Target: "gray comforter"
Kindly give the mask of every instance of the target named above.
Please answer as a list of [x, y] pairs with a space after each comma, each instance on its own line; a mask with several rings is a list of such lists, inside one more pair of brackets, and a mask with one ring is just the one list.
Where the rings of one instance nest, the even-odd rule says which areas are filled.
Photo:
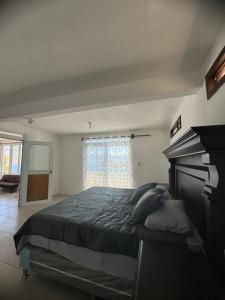
[[103, 252], [120, 254], [130, 256], [136, 258], [138, 253], [139, 239], [155, 240], [159, 242], [176, 243], [183, 245], [183, 240], [179, 236], [173, 234], [152, 232], [145, 230], [141, 224], [135, 226], [131, 224], [131, 218], [133, 206], [128, 203], [133, 192], [133, 189], [120, 189], [114, 188], [94, 187], [70, 197], [63, 201], [48, 207], [36, 213], [27, 220], [17, 232], [14, 236], [15, 245], [17, 250], [22, 235], [39, 235], [51, 239], [62, 241], [79, 246], [86, 247], [90, 249]]

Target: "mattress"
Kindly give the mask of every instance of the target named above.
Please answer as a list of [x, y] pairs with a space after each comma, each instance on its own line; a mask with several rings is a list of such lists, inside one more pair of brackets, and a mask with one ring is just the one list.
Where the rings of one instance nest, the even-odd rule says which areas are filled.
[[129, 280], [114, 276], [108, 275], [105, 273], [86, 268], [48, 250], [42, 248], [29, 245], [26, 245], [20, 252], [20, 265], [32, 273], [36, 273], [40, 275], [74, 287], [96, 296], [98, 296], [104, 299], [119, 300], [128, 300], [133, 299], [134, 281]]
[[44, 249], [49, 250], [74, 262], [75, 263], [92, 270], [102, 272], [106, 274], [130, 280], [134, 280], [135, 276], [137, 260], [131, 257], [116, 254], [106, 253], [101, 252], [88, 249], [83, 247], [77, 246], [60, 241], [48, 239], [44, 237], [35, 235], [24, 235], [20, 241], [18, 249], [19, 252], [28, 244], [33, 246], [40, 247]]
[[[49, 239], [41, 236], [35, 235], [23, 235], [20, 241], [18, 248], [18, 252], [19, 252], [28, 245], [30, 245], [48, 250], [68, 259], [75, 263], [92, 270], [105, 273], [106, 274], [122, 278], [129, 280], [134, 280], [136, 271], [137, 260], [133, 258], [128, 256], [110, 253], [106, 253], [97, 251], [82, 247], [70, 244], [60, 241]], [[194, 226], [192, 226], [192, 231], [185, 236], [186, 245], [189, 251], [198, 252], [204, 253], [204, 249], [203, 242]], [[169, 235], [168, 231], [165, 235]], [[178, 243], [174, 243], [174, 245], [178, 245]], [[170, 244], [172, 239], [170, 238]]]

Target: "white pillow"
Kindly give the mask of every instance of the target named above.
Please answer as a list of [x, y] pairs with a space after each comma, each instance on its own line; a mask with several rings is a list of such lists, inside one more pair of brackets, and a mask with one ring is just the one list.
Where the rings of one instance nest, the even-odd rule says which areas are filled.
[[182, 200], [168, 200], [163, 203], [163, 205], [156, 210], [149, 214], [145, 221], [145, 225], [148, 229], [152, 230], [169, 231], [171, 232], [183, 234], [191, 231], [191, 227], [189, 219], [185, 212], [183, 202]]
[[163, 196], [165, 200], [169, 200], [173, 199], [167, 187], [164, 185], [157, 184], [155, 188], [161, 189], [165, 191], [163, 194]]

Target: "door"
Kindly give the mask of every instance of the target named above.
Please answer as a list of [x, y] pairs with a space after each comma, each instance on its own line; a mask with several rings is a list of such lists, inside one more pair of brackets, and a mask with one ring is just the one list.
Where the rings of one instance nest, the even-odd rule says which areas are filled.
[[24, 144], [24, 149], [22, 163], [21, 188], [19, 203], [19, 206], [44, 203], [50, 202], [52, 199], [52, 175], [53, 155], [53, 151], [51, 143], [42, 142], [26, 141]]

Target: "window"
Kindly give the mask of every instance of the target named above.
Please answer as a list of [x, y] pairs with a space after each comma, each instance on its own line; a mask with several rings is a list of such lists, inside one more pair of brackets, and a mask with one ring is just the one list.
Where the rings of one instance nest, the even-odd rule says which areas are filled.
[[225, 81], [225, 47], [224, 47], [218, 56], [208, 72], [205, 78], [206, 83], [207, 99], [210, 99], [215, 93], [223, 84]]
[[3, 174], [20, 174], [21, 170], [22, 147], [22, 144], [1, 144], [0, 147], [1, 154], [0, 169], [0, 173]]
[[170, 138], [172, 138], [181, 128], [181, 117], [180, 115], [170, 131]]
[[119, 137], [117, 138], [108, 138], [88, 139], [84, 140], [84, 187], [87, 188], [94, 186], [100, 186], [128, 188], [132, 186], [132, 165], [131, 156], [130, 137]]
[[21, 156], [22, 145], [16, 144], [18, 145], [11, 145], [11, 165], [10, 172], [13, 174], [20, 174], [21, 170], [21, 160], [22, 154]]
[[8, 145], [3, 145], [2, 148], [2, 173], [5, 174], [9, 174], [10, 172], [10, 146]]

